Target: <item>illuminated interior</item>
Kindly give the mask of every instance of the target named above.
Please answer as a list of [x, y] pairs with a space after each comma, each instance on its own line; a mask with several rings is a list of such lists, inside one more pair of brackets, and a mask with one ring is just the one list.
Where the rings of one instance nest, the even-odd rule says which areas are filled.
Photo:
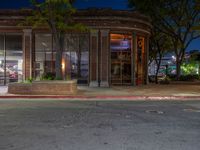
[[[63, 79], [67, 80], [72, 79], [77, 79], [79, 84], [87, 84], [88, 82], [89, 58], [89, 39], [87, 34], [76, 34], [70, 35], [66, 34], [65, 38], [64, 49], [62, 59], [62, 71]], [[36, 34], [35, 37], [35, 67], [35, 77], [36, 79], [40, 79], [43, 75], [44, 74], [50, 72], [55, 73], [55, 61], [56, 53], [55, 42], [54, 42], [51, 34]]]
[[120, 34], [111, 34], [110, 36], [110, 40], [111, 58], [111, 84], [114, 85], [130, 85], [131, 83], [131, 46], [131, 41], [132, 37], [130, 35]]

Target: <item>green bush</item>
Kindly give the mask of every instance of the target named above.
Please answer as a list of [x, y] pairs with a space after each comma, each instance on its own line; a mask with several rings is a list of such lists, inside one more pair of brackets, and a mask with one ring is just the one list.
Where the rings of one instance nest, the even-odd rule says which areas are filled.
[[175, 81], [176, 80], [176, 76], [177, 75], [171, 74], [167, 76], [169, 77], [171, 81]]
[[19, 82], [21, 83], [25, 83], [29, 84], [33, 82], [33, 78], [27, 78], [29, 79], [22, 81], [24, 82]]
[[169, 84], [171, 79], [170, 79], [167, 75], [164, 79], [159, 82], [161, 84]]
[[180, 78], [181, 81], [188, 81], [199, 80], [200, 78], [200, 76], [198, 75], [181, 75]]
[[[196, 74], [197, 75], [181, 75], [180, 77], [180, 81], [187, 81], [200, 80], [200, 76]], [[176, 81], [176, 75], [169, 75], [170, 80], [175, 81]]]
[[27, 81], [31, 83], [33, 82], [33, 78], [28, 78]]
[[45, 73], [44, 73], [42, 77], [42, 80], [54, 80], [55, 78], [55, 73], [49, 72]]
[[181, 70], [183, 75], [193, 75], [197, 74], [197, 69], [199, 68], [199, 64], [197, 62], [193, 61], [188, 63], [183, 63], [181, 66]]

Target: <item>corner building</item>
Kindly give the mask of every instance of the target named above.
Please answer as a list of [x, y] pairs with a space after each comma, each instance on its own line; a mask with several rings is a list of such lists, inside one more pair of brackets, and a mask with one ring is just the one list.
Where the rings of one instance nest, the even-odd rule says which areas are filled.
[[[74, 16], [75, 21], [84, 24], [91, 30], [87, 33], [67, 33], [65, 36], [65, 43], [62, 61], [62, 72], [64, 80], [77, 79], [78, 84], [84, 84], [93, 87], [103, 87], [127, 85], [139, 85], [148, 83], [148, 65], [149, 41], [151, 26], [149, 18], [136, 12], [111, 10], [112, 9], [90, 9], [86, 10], [79, 10]], [[36, 29], [32, 29], [31, 27], [21, 27], [16, 25], [27, 16], [31, 14], [31, 10], [20, 11], [18, 10], [0, 10], [0, 85], [4, 85], [13, 82], [18, 82], [32, 78], [36, 80], [40, 80], [44, 73], [55, 73], [55, 59], [56, 51], [54, 42], [51, 32], [42, 26]]]

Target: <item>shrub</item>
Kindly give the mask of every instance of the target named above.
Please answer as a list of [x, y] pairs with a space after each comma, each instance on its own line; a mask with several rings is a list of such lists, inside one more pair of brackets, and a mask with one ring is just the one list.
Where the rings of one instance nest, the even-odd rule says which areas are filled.
[[42, 80], [54, 80], [55, 78], [55, 73], [49, 72], [45, 73], [44, 73], [42, 77]]
[[170, 83], [170, 79], [167, 75], [166, 77], [158, 83], [163, 84], [169, 84]]
[[171, 81], [175, 81], [176, 79], [176, 75], [175, 74], [171, 74], [167, 76], [169, 77]]
[[[200, 76], [196, 74], [197, 75], [181, 75], [180, 77], [180, 81], [187, 81], [200, 80]], [[176, 75], [169, 75], [170, 80], [175, 81], [176, 81]]]
[[182, 75], [181, 77], [180, 75], [180, 80], [183, 81], [188, 81], [199, 80], [200, 78], [200, 76], [198, 75]]
[[33, 78], [28, 78], [28, 79], [20, 83], [28, 83], [28, 84], [33, 82]]

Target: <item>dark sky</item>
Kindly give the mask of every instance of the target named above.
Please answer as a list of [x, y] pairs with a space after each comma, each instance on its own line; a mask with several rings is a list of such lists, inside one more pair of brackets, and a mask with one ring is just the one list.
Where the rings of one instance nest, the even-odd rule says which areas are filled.
[[[91, 7], [105, 8], [122, 9], [128, 9], [127, 4], [128, 4], [128, 0], [76, 0], [75, 5], [78, 9], [83, 9]], [[0, 5], [1, 10], [3, 8], [19, 8], [30, 7], [30, 0], [0, 0], [1, 4]]]
[[[128, 9], [128, 0], [76, 0], [75, 5], [76, 8], [80, 9], [84, 9], [93, 7], [100, 8], [110, 8], [120, 10], [124, 10]], [[0, 0], [0, 9], [16, 9], [30, 7], [30, 0]], [[191, 43], [188, 49], [189, 50], [199, 49], [200, 51], [200, 39], [198, 39]]]

